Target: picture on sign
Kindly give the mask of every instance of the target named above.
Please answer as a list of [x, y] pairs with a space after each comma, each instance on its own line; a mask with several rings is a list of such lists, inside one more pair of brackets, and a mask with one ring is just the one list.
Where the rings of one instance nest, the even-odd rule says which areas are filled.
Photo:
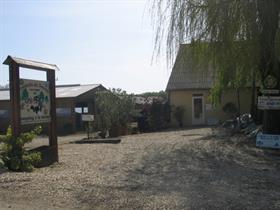
[[50, 102], [49, 83], [45, 81], [30, 80], [24, 79], [20, 79], [20, 104], [21, 120], [21, 124], [25, 125], [26, 124], [30, 124], [43, 123], [50, 122]]

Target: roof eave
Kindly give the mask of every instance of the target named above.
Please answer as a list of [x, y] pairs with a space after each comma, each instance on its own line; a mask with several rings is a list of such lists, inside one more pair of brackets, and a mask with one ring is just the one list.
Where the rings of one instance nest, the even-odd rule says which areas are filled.
[[[12, 64], [10, 63], [14, 63], [16, 64], [20, 67], [32, 69], [43, 71], [51, 70], [54, 71], [59, 71], [59, 69], [55, 64], [51, 64], [40, 62], [24, 59], [15, 57], [8, 55], [3, 64], [8, 65]], [[25, 62], [27, 63], [24, 63]]]

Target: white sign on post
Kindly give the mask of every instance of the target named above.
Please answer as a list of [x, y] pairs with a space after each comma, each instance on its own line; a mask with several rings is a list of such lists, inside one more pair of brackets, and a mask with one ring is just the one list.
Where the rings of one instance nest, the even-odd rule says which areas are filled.
[[258, 109], [267, 110], [280, 110], [280, 96], [259, 96], [258, 99]]
[[82, 115], [82, 121], [94, 121], [94, 115], [90, 115], [89, 114], [85, 115]]
[[267, 148], [280, 149], [280, 135], [276, 135], [266, 134], [259, 133], [257, 136], [256, 142], [256, 146], [261, 147]]

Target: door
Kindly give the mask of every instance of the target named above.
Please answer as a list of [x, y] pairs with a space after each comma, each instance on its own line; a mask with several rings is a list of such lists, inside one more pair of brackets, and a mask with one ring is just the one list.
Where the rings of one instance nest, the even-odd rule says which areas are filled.
[[193, 96], [192, 101], [192, 124], [195, 125], [201, 125], [205, 123], [204, 120], [204, 103], [203, 96]]

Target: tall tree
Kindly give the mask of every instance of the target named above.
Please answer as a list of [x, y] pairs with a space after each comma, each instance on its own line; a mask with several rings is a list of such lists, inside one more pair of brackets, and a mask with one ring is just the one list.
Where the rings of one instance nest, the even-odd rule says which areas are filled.
[[[233, 87], [237, 89], [250, 82], [254, 86], [256, 77], [264, 85], [266, 79], [269, 75], [277, 79], [277, 85], [275, 88], [280, 89], [280, 66], [279, 62], [280, 50], [279, 44], [280, 38], [279, 32], [280, 8], [280, 0], [152, 0], [152, 13], [156, 27], [156, 33], [155, 50], [160, 53], [165, 39], [166, 40], [167, 58], [172, 60], [178, 49], [180, 43], [189, 43], [192, 47], [194, 57], [200, 61], [202, 60], [213, 66], [216, 83], [212, 90], [212, 95], [217, 96], [221, 94], [222, 90], [226, 87]], [[280, 133], [280, 126], [277, 122], [280, 118], [279, 111], [271, 111], [265, 111], [264, 120], [264, 128], [266, 132], [273, 133]]]

